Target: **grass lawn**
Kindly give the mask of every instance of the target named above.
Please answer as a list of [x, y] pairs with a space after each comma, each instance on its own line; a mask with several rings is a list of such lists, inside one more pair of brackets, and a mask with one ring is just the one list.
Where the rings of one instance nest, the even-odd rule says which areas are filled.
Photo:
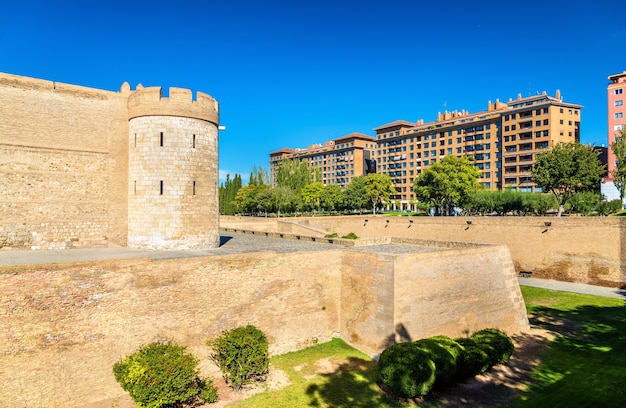
[[[533, 326], [537, 326], [559, 333], [542, 355], [541, 363], [535, 372], [533, 384], [508, 408], [529, 407], [620, 407], [626, 405], [626, 302], [622, 300], [560, 292], [522, 286], [522, 291]], [[338, 339], [297, 352], [276, 356], [271, 359], [272, 366], [285, 372], [291, 384], [279, 390], [265, 392], [229, 406], [236, 407], [334, 407], [338, 408], [359, 407], [444, 407], [435, 400], [429, 400], [427, 405], [402, 403], [389, 398], [381, 392], [375, 382], [376, 378], [374, 363], [369, 357]]]
[[535, 381], [527, 393], [523, 394], [517, 402], [509, 407], [621, 407], [625, 405], [626, 393], [626, 303], [622, 300], [552, 291], [522, 286], [523, 295], [526, 302], [532, 324], [560, 333], [542, 356], [541, 363], [534, 375]]

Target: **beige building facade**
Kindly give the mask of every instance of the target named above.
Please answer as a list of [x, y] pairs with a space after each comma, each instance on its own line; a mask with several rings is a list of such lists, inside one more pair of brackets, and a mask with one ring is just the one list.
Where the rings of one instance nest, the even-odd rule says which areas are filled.
[[137, 86], [134, 91], [125, 82], [118, 92], [114, 92], [0, 73], [0, 249], [53, 249], [109, 247], [129, 247], [163, 249], [196, 249], [216, 247], [219, 243], [217, 137], [219, 118], [218, 104], [210, 95], [178, 88], [169, 88], [169, 97], [162, 97], [162, 88]]
[[503, 103], [498, 101], [494, 103], [488, 102], [488, 110], [475, 113], [464, 111], [439, 113], [436, 121], [425, 123], [422, 119], [415, 122], [397, 121], [375, 128], [377, 143], [377, 148], [374, 156], [377, 163], [377, 172], [391, 175], [397, 194], [390, 198], [407, 209], [415, 199], [412, 188], [415, 178], [434, 163], [449, 155], [472, 157], [481, 174], [478, 182], [489, 190], [510, 189], [525, 192], [537, 192], [542, 191], [531, 181], [531, 171], [536, 155], [560, 142], [580, 142], [580, 119], [581, 105], [563, 102], [559, 90], [554, 97], [544, 94], [523, 98], [519, 94], [517, 99]]
[[354, 177], [365, 175], [375, 171], [375, 164], [373, 160], [373, 155], [376, 144], [374, 137], [355, 132], [320, 144], [311, 145], [305, 149], [284, 148], [270, 153], [270, 177], [272, 186], [276, 186], [276, 177], [280, 163], [284, 160], [305, 160], [309, 166], [319, 169], [321, 180], [324, 185], [335, 184], [346, 187]]

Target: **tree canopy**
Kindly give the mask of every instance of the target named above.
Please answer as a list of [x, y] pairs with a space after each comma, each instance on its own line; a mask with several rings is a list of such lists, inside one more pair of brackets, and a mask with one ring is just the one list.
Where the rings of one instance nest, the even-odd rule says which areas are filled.
[[372, 212], [375, 213], [376, 207], [384, 202], [388, 202], [391, 194], [395, 194], [392, 181], [388, 174], [371, 173], [364, 177], [364, 183], [365, 193], [369, 200], [372, 206]]
[[612, 142], [610, 146], [616, 157], [616, 167], [611, 174], [614, 180], [614, 184], [620, 195], [620, 199], [624, 199], [626, 187], [626, 127], [621, 129], [620, 135], [616, 135], [614, 142]]
[[561, 215], [568, 199], [579, 192], [593, 191], [599, 188], [600, 180], [605, 170], [598, 157], [599, 153], [593, 147], [576, 143], [563, 143], [555, 146], [550, 150], [537, 156], [532, 171], [532, 180], [545, 191], [553, 193], [557, 199], [559, 207], [557, 216]]
[[441, 161], [433, 164], [415, 179], [413, 189], [418, 200], [432, 203], [440, 214], [452, 208], [453, 205], [462, 205], [469, 196], [481, 187], [477, 181], [480, 176], [480, 172], [472, 163], [469, 157], [463, 157], [459, 158], [452, 155], [444, 157]]

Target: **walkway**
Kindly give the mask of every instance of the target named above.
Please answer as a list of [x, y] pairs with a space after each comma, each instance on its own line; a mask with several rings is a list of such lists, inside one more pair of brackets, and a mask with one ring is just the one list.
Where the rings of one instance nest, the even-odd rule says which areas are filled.
[[[5, 266], [51, 263], [62, 263], [114, 259], [128, 259], [146, 257], [156, 260], [225, 255], [232, 254], [270, 251], [281, 253], [327, 250], [341, 250], [347, 247], [325, 243], [276, 238], [229, 232], [221, 232], [221, 238], [220, 247], [215, 249], [192, 251], [168, 251], [142, 250], [125, 248], [78, 249], [31, 251], [0, 251], [0, 267]], [[533, 278], [519, 277], [519, 285], [543, 288], [552, 290], [578, 293], [615, 298], [626, 299], [626, 290], [590, 285]], [[383, 249], [382, 246], [364, 247], [357, 247], [352, 249], [367, 251], [403, 252], [408, 251], [405, 245], [390, 245]], [[441, 250], [432, 248], [412, 246], [411, 251], [420, 250]]]

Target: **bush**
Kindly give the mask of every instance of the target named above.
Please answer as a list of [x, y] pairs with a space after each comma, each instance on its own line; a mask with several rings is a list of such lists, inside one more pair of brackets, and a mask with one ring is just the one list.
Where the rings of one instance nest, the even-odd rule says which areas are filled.
[[379, 376], [381, 381], [390, 392], [400, 397], [411, 398], [426, 395], [432, 388], [435, 382], [435, 364], [430, 357], [428, 353], [419, 348], [413, 343], [398, 343], [386, 349], [381, 353], [377, 366]]
[[213, 351], [211, 358], [220, 368], [227, 383], [231, 383], [232, 388], [237, 392], [243, 385], [257, 381], [264, 381], [268, 372], [269, 360], [268, 342], [264, 332], [251, 325], [225, 331], [217, 338], [208, 340], [207, 344]]
[[351, 232], [346, 235], [345, 235], [340, 238], [349, 239], [358, 239], [358, 237], [355, 233]]
[[462, 351], [457, 362], [457, 377], [460, 378], [472, 377], [487, 370], [491, 367], [489, 363], [489, 357], [485, 351], [479, 347], [473, 339], [469, 338], [459, 338], [454, 340], [462, 347]]
[[605, 215], [606, 216], [617, 212], [621, 210], [622, 208], [622, 201], [618, 199], [610, 201], [603, 201], [598, 205], [597, 210], [601, 215]]
[[123, 389], [128, 392], [139, 407], [151, 408], [168, 407], [181, 407], [187, 404], [192, 405], [200, 401], [204, 403], [217, 401], [217, 389], [214, 385], [212, 379], [202, 379], [198, 377], [199, 371], [197, 367], [199, 362], [194, 356], [186, 352], [186, 347], [176, 345], [169, 343], [152, 343], [142, 347], [136, 352], [126, 357], [114, 365], [113, 370], [116, 379]]
[[510, 358], [514, 350], [514, 345], [511, 339], [504, 333], [498, 329], [488, 328], [475, 333], [470, 338], [475, 341], [478, 347], [487, 353], [489, 357], [489, 361], [491, 366], [504, 363]]
[[425, 352], [434, 363], [435, 365], [436, 384], [444, 384], [453, 380], [457, 375], [457, 361], [463, 350], [461, 346], [453, 340], [445, 336], [437, 336], [415, 341], [414, 345]]

